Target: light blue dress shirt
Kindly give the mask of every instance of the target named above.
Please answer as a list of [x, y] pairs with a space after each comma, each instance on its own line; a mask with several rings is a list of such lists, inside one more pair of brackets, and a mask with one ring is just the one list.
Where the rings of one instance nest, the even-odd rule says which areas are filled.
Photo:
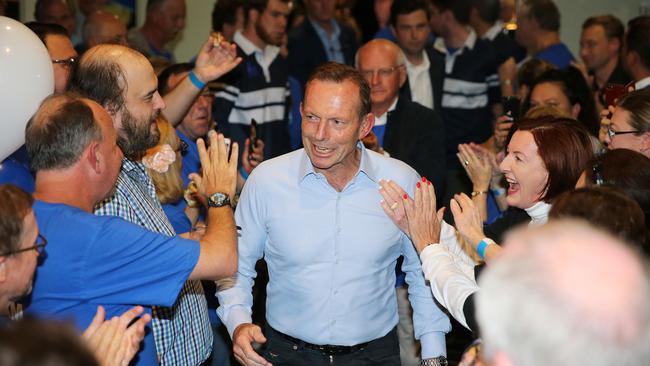
[[328, 61], [334, 61], [345, 65], [345, 59], [340, 40], [341, 29], [338, 23], [333, 19], [330, 21], [332, 26], [332, 32], [331, 37], [327, 32], [327, 31], [316, 22], [307, 17], [306, 21], [309, 21], [315, 30], [318, 36], [321, 41], [326, 52]]
[[435, 305], [430, 289], [426, 286], [418, 256], [411, 242], [384, 213], [380, 205], [381, 196], [378, 190], [378, 179], [390, 179], [412, 191], [419, 178], [416, 172], [404, 163], [367, 150], [359, 143], [362, 154], [359, 171], [341, 192], [337, 192], [322, 174], [315, 172], [304, 148], [265, 162], [253, 171], [244, 187], [236, 212], [236, 223], [240, 226], [238, 275], [235, 287], [217, 293], [221, 307], [216, 311], [231, 334], [238, 325], [251, 322], [252, 288], [257, 260], [264, 256], [268, 266], [270, 280], [267, 289], [266, 319], [275, 330], [314, 344], [353, 345], [370, 341], [385, 335], [397, 325], [398, 319], [395, 289], [395, 265], [400, 254], [405, 256], [403, 267], [409, 287], [409, 296], [414, 312], [415, 335], [422, 341], [424, 358], [446, 354], [444, 333], [450, 330], [449, 318]]

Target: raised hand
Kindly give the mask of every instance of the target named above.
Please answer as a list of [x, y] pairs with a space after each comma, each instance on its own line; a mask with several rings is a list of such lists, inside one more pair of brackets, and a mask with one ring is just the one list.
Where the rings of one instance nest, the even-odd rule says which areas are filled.
[[223, 41], [218, 45], [215, 46], [214, 38], [211, 36], [203, 45], [200, 50], [196, 60], [194, 71], [197, 76], [204, 84], [220, 77], [230, 71], [241, 62], [241, 57], [237, 57], [236, 49], [236, 45]]
[[216, 192], [220, 192], [228, 194], [231, 198], [234, 197], [237, 179], [238, 144], [232, 142], [230, 154], [227, 150], [223, 135], [211, 131], [208, 135], [210, 142], [210, 148], [206, 150], [204, 139], [198, 139], [197, 144], [202, 170], [202, 174], [191, 173], [190, 178], [196, 183], [199, 193], [207, 197]]
[[465, 193], [456, 194], [450, 203], [450, 208], [453, 215], [456, 228], [464, 239], [474, 246], [476, 246], [485, 236], [483, 232], [483, 221], [478, 209], [469, 197]]
[[423, 177], [422, 181], [417, 183], [413, 200], [406, 195], [403, 196], [403, 203], [407, 219], [410, 236], [409, 236], [419, 254], [427, 245], [439, 243], [440, 239], [441, 225], [444, 212], [444, 207], [436, 212], [436, 199], [435, 190], [432, 183]]
[[379, 190], [383, 198], [380, 203], [385, 213], [406, 235], [410, 237], [407, 220], [402, 201], [405, 195], [408, 197], [407, 193], [397, 184], [395, 182], [388, 180], [379, 180], [380, 187]]

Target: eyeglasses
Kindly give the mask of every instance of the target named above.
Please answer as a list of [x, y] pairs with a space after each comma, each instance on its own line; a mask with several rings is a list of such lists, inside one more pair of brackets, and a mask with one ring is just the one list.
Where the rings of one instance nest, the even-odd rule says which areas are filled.
[[610, 139], [617, 135], [639, 133], [639, 131], [616, 131], [612, 130], [611, 126], [607, 128], [607, 135], [608, 135]]
[[71, 68], [72, 67], [76, 64], [78, 60], [77, 57], [68, 57], [70, 58], [62, 59], [58, 59], [52, 60], [52, 63], [55, 64], [60, 64], [65, 67], [67, 68]]
[[382, 68], [374, 70], [360, 70], [360, 72], [363, 77], [368, 80], [372, 79], [376, 72], [378, 74], [380, 78], [386, 78], [392, 75], [394, 71], [399, 69], [399, 68], [404, 66], [403, 63], [402, 65], [398, 65], [388, 68]]
[[43, 253], [43, 251], [46, 245], [47, 245], [47, 241], [45, 237], [39, 233], [35, 241], [33, 246], [1, 254], [0, 255], [1, 256], [6, 256], [18, 254], [23, 252], [27, 252], [32, 250], [36, 250], [39, 254]]

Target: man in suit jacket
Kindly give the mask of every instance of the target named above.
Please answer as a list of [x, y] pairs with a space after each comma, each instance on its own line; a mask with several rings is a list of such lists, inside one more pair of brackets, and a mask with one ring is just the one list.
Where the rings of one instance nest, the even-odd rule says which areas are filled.
[[358, 47], [353, 30], [334, 19], [335, 5], [335, 0], [305, 0], [305, 6], [307, 14], [302, 24], [291, 31], [288, 37], [288, 42], [290, 74], [298, 80], [303, 88], [311, 71], [318, 66], [328, 61], [333, 61], [349, 65], [353, 64], [355, 53]]
[[[406, 80], [405, 59], [404, 54], [396, 44], [384, 39], [374, 39], [360, 48], [356, 56], [357, 67], [371, 87], [371, 110], [375, 117], [373, 131], [377, 138], [377, 145], [392, 157], [405, 162], [417, 171], [421, 176], [426, 177], [434, 184], [437, 196], [442, 196], [445, 173], [445, 158], [444, 133], [442, 121], [436, 112], [408, 99], [399, 96], [399, 90]], [[397, 265], [396, 291], [398, 304], [399, 323], [397, 328], [402, 365], [411, 366], [420, 364], [421, 360], [413, 330], [413, 323], [408, 315], [412, 312], [408, 298], [404, 280], [404, 273], [400, 272], [401, 265]], [[428, 355], [422, 355], [425, 359]]]
[[375, 117], [375, 125], [373, 129], [379, 146], [392, 157], [403, 161], [415, 169], [420, 175], [425, 176], [435, 185], [437, 195], [440, 196], [444, 189], [445, 165], [444, 128], [438, 113], [400, 95], [400, 88], [406, 81], [406, 73], [404, 65], [404, 55], [398, 46], [388, 40], [374, 39], [360, 48], [357, 55], [357, 67], [371, 85], [371, 109]]
[[443, 91], [443, 82], [445, 74], [445, 64], [444, 55], [434, 51], [432, 47], [428, 48], [431, 30], [429, 25], [430, 13], [426, 0], [394, 0], [391, 9], [390, 23], [398, 44], [404, 53], [406, 70], [408, 76], [407, 81], [401, 92], [401, 97], [410, 100], [417, 102], [425, 107], [440, 111]]

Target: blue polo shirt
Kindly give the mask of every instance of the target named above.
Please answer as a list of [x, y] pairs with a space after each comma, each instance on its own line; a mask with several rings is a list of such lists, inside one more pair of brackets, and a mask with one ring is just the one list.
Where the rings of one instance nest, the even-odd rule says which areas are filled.
[[[37, 200], [33, 206], [40, 232], [48, 241], [44, 257], [36, 270], [31, 298], [26, 312], [43, 317], [70, 320], [82, 331], [90, 324], [99, 304], [105, 306], [107, 319], [120, 315], [135, 305], [143, 305], [149, 314], [151, 305], [173, 306], [182, 287], [198, 261], [200, 249], [198, 242], [155, 233], [117, 217], [97, 216], [72, 206], [42, 202]], [[148, 325], [144, 342], [136, 359], [136, 365], [158, 365], [152, 331]]]

